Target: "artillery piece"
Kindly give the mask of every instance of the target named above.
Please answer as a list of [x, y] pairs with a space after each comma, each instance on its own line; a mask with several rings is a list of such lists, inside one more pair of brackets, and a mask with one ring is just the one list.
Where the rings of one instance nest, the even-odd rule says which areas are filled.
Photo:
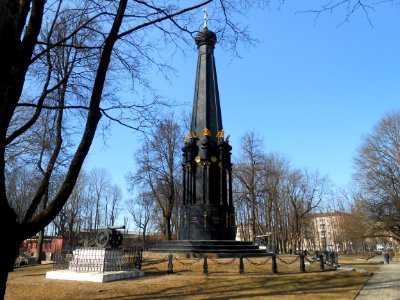
[[108, 226], [110, 227], [101, 228], [100, 227], [94, 237], [92, 235], [92, 238], [89, 237], [85, 239], [84, 244], [85, 247], [94, 247], [96, 246], [102, 248], [109, 246], [112, 248], [116, 248], [121, 245], [123, 238], [123, 237], [122, 233], [117, 230], [120, 229], [125, 229], [125, 226]]

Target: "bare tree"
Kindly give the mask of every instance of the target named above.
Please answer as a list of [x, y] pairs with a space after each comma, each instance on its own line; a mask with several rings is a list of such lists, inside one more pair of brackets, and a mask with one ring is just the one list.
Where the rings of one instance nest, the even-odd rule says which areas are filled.
[[177, 186], [181, 184], [180, 167], [181, 145], [183, 133], [179, 125], [174, 120], [172, 115], [157, 123], [152, 132], [144, 140], [142, 146], [136, 153], [136, 160], [138, 167], [136, 173], [128, 176], [129, 185], [133, 188], [136, 184], [140, 184], [145, 190], [150, 189], [152, 198], [156, 201], [158, 209], [162, 212], [162, 223], [161, 225], [164, 230], [165, 237], [169, 240], [172, 238], [171, 219], [173, 215], [174, 207], [179, 204]]
[[370, 218], [377, 230], [391, 234], [396, 240], [400, 241], [400, 111], [395, 111], [385, 115], [373, 129], [371, 133], [365, 136], [355, 158], [355, 164], [356, 172], [354, 178], [359, 186], [359, 197], [364, 201]]
[[365, 241], [373, 236], [372, 225], [370, 221], [366, 212], [366, 208], [362, 201], [359, 199], [354, 201], [350, 214], [344, 215], [344, 218], [342, 220], [341, 227], [343, 234], [343, 240], [346, 244], [346, 249], [347, 249], [353, 252], [365, 251], [365, 246], [364, 248]]
[[7, 176], [6, 184], [8, 188], [7, 193], [10, 205], [14, 210], [18, 219], [22, 221], [22, 219], [28, 208], [29, 203], [25, 200], [32, 197], [36, 190], [39, 179], [34, 177], [35, 174], [28, 168], [26, 166], [22, 166], [18, 167], [14, 166], [11, 170], [8, 171]]
[[[240, 189], [235, 191], [236, 194], [241, 195], [239, 198], [247, 201], [251, 212], [250, 222], [251, 226], [249, 229], [251, 233], [250, 236], [254, 240], [256, 235], [260, 233], [259, 227], [260, 223], [259, 220], [258, 201], [262, 191], [262, 172], [265, 160], [265, 155], [262, 148], [262, 139], [253, 131], [245, 133], [241, 139], [240, 145], [241, 145], [240, 151], [242, 155], [236, 163], [233, 171], [234, 177], [239, 183], [235, 186]], [[246, 225], [243, 223], [242, 227]]]
[[308, 215], [328, 196], [330, 192], [327, 177], [322, 177], [317, 173], [311, 173], [306, 170], [291, 169], [288, 160], [277, 154], [264, 152], [262, 140], [255, 132], [251, 131], [246, 133], [241, 140], [241, 150], [242, 154], [236, 162], [234, 170], [234, 190], [238, 230], [241, 237], [246, 240], [251, 240], [258, 234], [272, 233], [269, 243], [273, 245], [275, 251], [287, 252], [302, 248], [303, 239], [306, 235], [310, 238], [311, 233]]
[[[35, 234], [51, 222], [62, 209], [71, 194], [102, 117], [109, 122], [102, 123], [106, 128], [112, 121], [142, 131], [157, 109], [161, 98], [153, 98], [148, 101], [121, 99], [115, 94], [112, 78], [121, 78], [121, 72], [125, 70], [133, 81], [133, 87], [140, 85], [151, 92], [151, 85], [144, 75], [147, 68], [156, 67], [168, 77], [169, 66], [156, 58], [165, 45], [172, 45], [181, 51], [200, 28], [194, 21], [204, 5], [212, 3], [214, 13], [211, 18], [219, 38], [234, 50], [237, 42], [250, 39], [247, 32], [235, 23], [232, 17], [235, 12], [252, 5], [253, 1], [215, 1], [209, 0], [189, 2], [161, 1], [152, 2], [136, 1], [130, 6], [127, 0], [101, 2], [88, 0], [81, 1], [3, 0], [0, 4], [0, 107], [0, 175], [0, 228], [10, 228], [3, 238], [8, 241], [8, 247], [2, 247], [0, 251], [0, 298], [4, 295], [8, 274], [13, 268], [14, 259], [22, 240]], [[45, 110], [63, 111], [65, 119], [72, 118], [61, 125], [71, 129], [75, 135], [76, 146], [69, 149], [70, 157], [64, 160], [60, 157], [59, 144], [53, 148], [43, 163], [44, 174], [37, 172], [39, 180], [38, 187], [30, 199], [27, 211], [20, 222], [7, 197], [6, 172], [12, 160], [10, 154], [15, 153], [16, 145], [32, 135], [32, 130]], [[71, 74], [62, 78], [57, 75], [55, 61], [48, 59], [63, 49], [70, 49], [78, 58]], [[65, 169], [65, 175], [57, 193], [49, 200], [46, 209], [41, 209], [40, 203], [50, 183], [55, 166], [62, 163]], [[67, 82], [68, 96], [63, 106], [50, 97]], [[20, 123], [14, 121], [24, 115]]]
[[127, 202], [128, 210], [130, 213], [137, 228], [141, 231], [142, 241], [142, 247], [146, 249], [146, 236], [152, 226], [152, 222], [154, 221], [154, 215], [156, 207], [156, 202], [152, 198], [152, 194], [148, 192], [143, 192], [135, 199], [131, 199]]
[[284, 197], [290, 207], [289, 208], [290, 215], [288, 220], [291, 231], [291, 247], [292, 251], [296, 251], [296, 249], [302, 249], [302, 240], [303, 242], [302, 230], [306, 227], [307, 215], [315, 209], [320, 204], [324, 197], [326, 192], [327, 179], [324, 177], [320, 177], [318, 173], [311, 174], [307, 171], [293, 170], [289, 174], [287, 178], [287, 182], [285, 186]]
[[62, 236], [67, 238], [67, 244], [71, 247], [77, 244], [78, 233], [86, 226], [85, 221], [87, 217], [85, 214], [84, 206], [88, 201], [88, 182], [86, 174], [83, 171], [79, 176], [76, 184], [68, 200], [61, 211], [53, 221], [53, 225], [55, 226], [58, 235]]
[[276, 250], [279, 249], [279, 241], [283, 241], [286, 244], [288, 237], [286, 233], [282, 216], [285, 212], [285, 207], [283, 199], [284, 191], [284, 184], [289, 172], [289, 164], [288, 160], [275, 153], [267, 154], [263, 171], [263, 178], [262, 182], [263, 196], [262, 208], [261, 210], [265, 216], [266, 232], [271, 232], [271, 243]]
[[90, 172], [89, 177], [89, 186], [90, 194], [93, 199], [94, 209], [94, 228], [91, 229], [97, 230], [101, 224], [106, 226], [107, 210], [107, 198], [109, 195], [109, 193], [111, 178], [107, 170], [99, 168], [95, 168]]
[[[345, 23], [351, 22], [352, 19], [355, 15], [360, 14], [364, 15], [369, 24], [373, 27], [372, 15], [378, 8], [384, 5], [389, 5], [394, 6], [399, 4], [399, 1], [395, 0], [383, 0], [379, 1], [367, 0], [323, 0], [319, 1], [322, 4], [318, 4], [312, 3], [313, 7], [308, 9], [301, 10], [300, 13], [311, 13], [315, 15], [314, 23], [322, 16], [320, 15], [336, 13], [340, 16], [342, 16], [341, 21], [338, 25], [339, 26]], [[278, 0], [278, 6], [281, 7], [288, 0]], [[268, 4], [272, 4], [274, 1], [268, 1]]]
[[82, 170], [79, 175], [76, 188], [80, 195], [80, 210], [81, 220], [79, 228], [79, 231], [83, 230], [88, 231], [92, 230], [94, 227], [94, 209], [93, 196], [92, 198], [89, 182], [89, 176], [85, 170]]
[[108, 211], [109, 219], [107, 223], [107, 225], [112, 226], [114, 226], [117, 219], [117, 217], [121, 209], [120, 204], [122, 200], [122, 195], [121, 188], [117, 185], [112, 185], [109, 191], [111, 200], [110, 202], [107, 202], [107, 206], [109, 206]]

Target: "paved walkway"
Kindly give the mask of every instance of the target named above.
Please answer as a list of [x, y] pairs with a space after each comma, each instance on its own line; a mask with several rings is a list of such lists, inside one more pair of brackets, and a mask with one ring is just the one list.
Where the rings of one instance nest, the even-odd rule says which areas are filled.
[[[393, 261], [392, 263], [388, 264], [381, 265], [380, 269], [379, 271], [375, 271], [365, 286], [361, 290], [355, 298], [357, 300], [369, 300], [373, 299], [384, 300], [400, 300], [400, 262]], [[384, 261], [383, 256], [376, 256], [370, 260], [377, 261]]]

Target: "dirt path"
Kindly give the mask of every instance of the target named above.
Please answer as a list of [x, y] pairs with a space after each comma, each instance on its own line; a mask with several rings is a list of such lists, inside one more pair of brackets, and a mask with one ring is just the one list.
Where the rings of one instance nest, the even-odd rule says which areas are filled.
[[[384, 300], [400, 300], [400, 262], [395, 262], [388, 264], [383, 264], [378, 271], [373, 272], [373, 274], [370, 279], [355, 298], [357, 300], [379, 299]], [[378, 261], [383, 261], [383, 256], [378, 256], [371, 259]]]

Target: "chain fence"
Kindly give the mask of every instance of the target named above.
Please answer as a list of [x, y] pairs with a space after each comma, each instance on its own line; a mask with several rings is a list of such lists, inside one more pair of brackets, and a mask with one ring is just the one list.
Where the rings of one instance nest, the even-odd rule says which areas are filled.
[[187, 266], [191, 266], [199, 262], [202, 258], [202, 257], [197, 258], [199, 259], [194, 260], [191, 262], [185, 262], [182, 260], [178, 259], [178, 257], [174, 256], [173, 255], [174, 260], [183, 265]]
[[290, 265], [296, 262], [300, 259], [300, 256], [299, 256], [288, 262], [282, 259], [281, 257], [277, 256], [277, 259], [282, 263], [288, 265]]
[[318, 262], [318, 259], [313, 257], [309, 258], [310, 257], [306, 256], [305, 259], [308, 263], [313, 264]]
[[255, 266], [263, 266], [267, 264], [272, 258], [272, 257], [273, 256], [269, 257], [268, 258], [261, 262], [255, 262], [250, 259], [250, 258], [247, 257], [244, 259], [252, 265]]
[[238, 258], [239, 257], [235, 257], [228, 261], [218, 261], [218, 259], [215, 259], [211, 257], [208, 258], [214, 263], [220, 265], [226, 265], [233, 264]]
[[[209, 264], [213, 265], [212, 270], [214, 273], [231, 272], [232, 268], [226, 268], [227, 266], [236, 264], [239, 259], [239, 273], [244, 273], [245, 269], [245, 262], [248, 266], [246, 269], [258, 272], [257, 269], [262, 268], [261, 272], [266, 272], [265, 266], [270, 266], [272, 273], [276, 274], [279, 270], [285, 272], [295, 272], [296, 269], [302, 272], [306, 272], [306, 262], [309, 264], [308, 271], [317, 271], [318, 269], [310, 266], [319, 262], [319, 271], [328, 270], [333, 270], [338, 266], [337, 253], [315, 251], [317, 252], [304, 252], [292, 258], [292, 256], [271, 254], [266, 258], [262, 257], [257, 258], [253, 257], [244, 257], [240, 255], [228, 259], [206, 255], [200, 255], [199, 257], [190, 259], [186, 258], [182, 258], [175, 254], [170, 254], [159, 260], [150, 260], [145, 258], [142, 265], [149, 266], [168, 262], [167, 267], [167, 273], [172, 274], [174, 271], [174, 263], [178, 264], [182, 267], [178, 269], [188, 271], [195, 271], [201, 268], [197, 269], [196, 264], [203, 262], [203, 274], [209, 274]], [[292, 266], [296, 263], [299, 263], [298, 269]], [[158, 271], [162, 271], [162, 269], [157, 269]], [[161, 267], [165, 268], [165, 265]]]
[[[227, 272], [227, 266], [236, 264], [239, 259], [239, 273], [244, 273], [245, 269], [245, 263], [249, 265], [246, 268], [256, 270], [261, 267], [265, 273], [265, 266], [271, 265], [272, 273], [277, 274], [278, 270], [282, 272], [292, 271], [296, 269], [292, 267], [285, 270], [284, 265], [290, 266], [300, 261], [299, 268], [300, 272], [306, 272], [306, 261], [310, 266], [319, 262], [319, 270], [332, 269], [336, 269], [338, 266], [338, 252], [320, 251], [305, 251], [297, 255], [293, 258], [286, 255], [279, 255], [271, 253], [267, 258], [263, 257], [244, 257], [240, 255], [230, 258], [222, 258], [205, 255], [190, 259], [186, 258], [182, 258], [178, 255], [170, 254], [158, 259], [147, 257], [143, 258], [143, 249], [138, 247], [130, 248], [77, 248], [72, 251], [58, 251], [54, 253], [53, 264], [53, 270], [67, 269], [79, 272], [96, 272], [119, 271], [138, 269], [142, 269], [142, 265], [147, 269], [155, 269], [161, 273], [164, 269], [167, 262], [167, 273], [173, 273], [174, 262], [186, 268], [195, 268], [197, 263], [203, 261], [203, 273], [208, 275], [209, 269], [209, 264], [214, 265], [213, 272], [216, 272], [216, 267], [222, 268], [222, 272]], [[309, 270], [314, 270], [315, 268], [308, 267]]]

